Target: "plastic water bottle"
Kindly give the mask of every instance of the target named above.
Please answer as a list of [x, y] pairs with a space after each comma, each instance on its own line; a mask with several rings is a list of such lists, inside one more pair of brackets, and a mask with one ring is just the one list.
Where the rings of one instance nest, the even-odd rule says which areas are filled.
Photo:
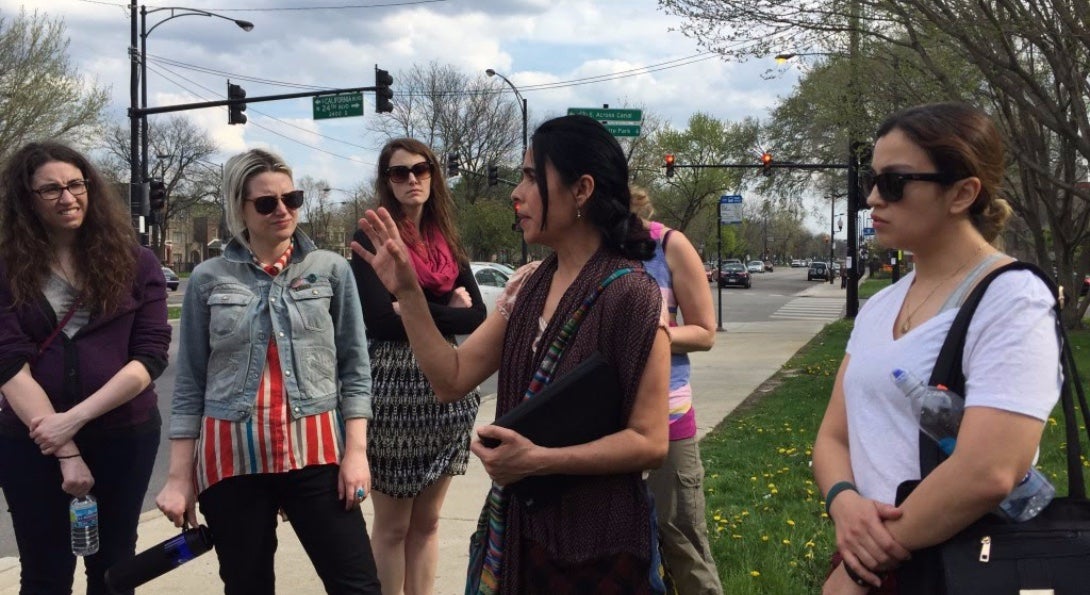
[[[921, 431], [937, 443], [946, 456], [953, 452], [956, 442], [956, 436], [964, 413], [964, 399], [959, 395], [943, 387], [930, 386], [909, 372], [902, 369], [895, 369], [892, 373], [893, 382], [910, 400], [918, 418]], [[999, 504], [999, 513], [1015, 522], [1023, 522], [1034, 517], [1049, 504], [1055, 495], [1055, 488], [1036, 468], [1031, 467], [1025, 476], [1008, 496]]]
[[88, 556], [99, 552], [99, 524], [97, 500], [89, 494], [81, 498], [72, 498], [69, 511], [71, 532], [71, 546], [73, 554], [79, 556]]

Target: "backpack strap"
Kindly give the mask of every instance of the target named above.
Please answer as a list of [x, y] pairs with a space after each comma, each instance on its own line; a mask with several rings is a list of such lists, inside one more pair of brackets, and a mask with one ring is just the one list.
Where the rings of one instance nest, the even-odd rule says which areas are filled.
[[[931, 385], [941, 384], [961, 395], [965, 394], [965, 379], [962, 362], [970, 322], [988, 287], [994, 279], [1006, 272], [1014, 270], [1025, 270], [1031, 272], [1045, 283], [1054, 298], [1058, 297], [1057, 285], [1038, 267], [1027, 262], [1015, 261], [991, 271], [975, 286], [960, 308], [950, 328], [938, 356], [929, 381]], [[1090, 414], [1063, 324], [1058, 298], [1053, 306], [1057, 336], [1060, 343], [1060, 363], [1062, 367], [1064, 381], [1061, 390], [1061, 400], [1064, 412], [1067, 447], [1069, 495], [1084, 498], [1086, 493], [1081, 461], [1081, 450], [1078, 427], [1071, 388], [1075, 387], [1084, 421], [1090, 418]], [[921, 477], [925, 477], [942, 461], [943, 455], [936, 444], [921, 432], [919, 442], [920, 465]], [[1090, 427], [1086, 430], [1090, 437]]]

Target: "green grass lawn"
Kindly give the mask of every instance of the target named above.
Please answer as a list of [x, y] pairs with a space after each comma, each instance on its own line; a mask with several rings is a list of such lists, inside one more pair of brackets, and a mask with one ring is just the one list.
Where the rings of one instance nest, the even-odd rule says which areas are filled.
[[[834, 543], [833, 526], [825, 514], [821, 494], [813, 480], [810, 466], [811, 450], [851, 328], [850, 321], [832, 323], [794, 356], [783, 369], [752, 396], [700, 442], [706, 472], [705, 485], [710, 540], [726, 594], [781, 594], [818, 593]], [[1042, 443], [1039, 467], [1052, 479], [1060, 493], [1067, 493], [1062, 418], [1050, 418]], [[1090, 331], [1076, 331], [1070, 337], [1081, 370], [1090, 372]]]
[[859, 285], [858, 295], [859, 299], [865, 299], [871, 297], [878, 292], [891, 284], [890, 279], [876, 279], [868, 278]]

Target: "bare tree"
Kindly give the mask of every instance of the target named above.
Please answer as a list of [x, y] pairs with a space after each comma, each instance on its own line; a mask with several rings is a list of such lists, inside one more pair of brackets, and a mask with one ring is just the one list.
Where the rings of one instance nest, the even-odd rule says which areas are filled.
[[[149, 178], [163, 180], [167, 190], [168, 199], [151, 239], [151, 246], [161, 258], [165, 256], [164, 247], [173, 221], [191, 219], [194, 209], [201, 211], [199, 215], [209, 215], [222, 210], [219, 178], [222, 173], [216, 165], [207, 160], [219, 150], [205, 130], [200, 128], [184, 115], [174, 115], [162, 120], [153, 121], [149, 127]], [[107, 154], [106, 166], [117, 179], [127, 179], [130, 168], [129, 126], [117, 124], [111, 127], [106, 134], [103, 148]]]
[[425, 65], [416, 65], [407, 72], [398, 74], [395, 79], [398, 92], [393, 113], [389, 117], [370, 120], [375, 130], [388, 138], [409, 136], [427, 144], [442, 160], [449, 154], [457, 155], [463, 175], [457, 192], [471, 204], [483, 193], [487, 183], [485, 172], [488, 165], [510, 161], [521, 163], [522, 130], [521, 109], [511, 97], [508, 88], [485, 76], [483, 72], [476, 75], [468, 75], [452, 66], [432, 62]]
[[107, 92], [93, 81], [80, 76], [68, 58], [69, 44], [62, 19], [53, 20], [37, 12], [29, 14], [21, 9], [19, 15], [13, 18], [0, 15], [0, 161], [24, 144], [33, 140], [69, 137], [75, 144], [83, 144], [82, 139], [94, 136], [88, 133], [98, 128], [107, 100]]

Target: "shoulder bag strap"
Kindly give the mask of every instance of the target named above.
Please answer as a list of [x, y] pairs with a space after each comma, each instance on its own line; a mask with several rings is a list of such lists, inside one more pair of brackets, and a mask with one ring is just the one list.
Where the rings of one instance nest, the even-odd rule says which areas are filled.
[[41, 356], [72, 318], [82, 303], [82, 299], [78, 296], [65, 315], [47, 338], [40, 343], [37, 353], [37, 357]]
[[[990, 283], [1001, 274], [1013, 270], [1028, 270], [1042, 280], [1054, 297], [1058, 295], [1057, 287], [1047, 275], [1033, 264], [1016, 261], [997, 268], [984, 277], [976, 286], [959, 309], [941, 349], [929, 381], [933, 385], [942, 384], [958, 394], [964, 395], [965, 383], [962, 360], [969, 324]], [[1060, 343], [1060, 362], [1063, 374], [1063, 384], [1061, 388], [1061, 402], [1065, 420], [1065, 432], [1067, 444], [1067, 462], [1069, 493], [1072, 497], [1085, 498], [1086, 491], [1081, 462], [1082, 453], [1080, 444], [1077, 415], [1071, 388], [1077, 395], [1080, 410], [1090, 438], [1090, 424], [1085, 423], [1090, 417], [1090, 412], [1063, 324], [1058, 299], [1054, 305], [1056, 334]], [[941, 460], [943, 454], [931, 440], [921, 433], [919, 443], [921, 478], [933, 470]]]
[[608, 276], [590, 293], [586, 297], [562, 328], [550, 346], [539, 368], [532, 377], [531, 382], [524, 395], [524, 399], [529, 398], [538, 393], [550, 382], [556, 366], [564, 352], [569, 341], [580, 325], [587, 312], [608, 285], [617, 279], [635, 271], [631, 268], [622, 268], [614, 271]]

